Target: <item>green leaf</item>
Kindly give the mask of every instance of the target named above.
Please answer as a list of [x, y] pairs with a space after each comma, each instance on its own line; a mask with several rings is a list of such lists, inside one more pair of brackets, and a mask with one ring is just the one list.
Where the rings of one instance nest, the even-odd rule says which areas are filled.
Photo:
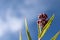
[[41, 33], [42, 27], [39, 27], [41, 26], [37, 24], [38, 26], [38, 34]]
[[56, 33], [51, 39], [52, 40], [56, 40], [58, 36], [60, 33], [60, 31]]
[[28, 30], [28, 26], [26, 18], [25, 19], [25, 20], [26, 32], [28, 39], [28, 40], [32, 40], [30, 34]]
[[22, 40], [22, 33], [20, 31], [20, 39], [18, 40]]
[[49, 28], [54, 18], [54, 15], [52, 15], [52, 16], [47, 23], [42, 30], [40, 34], [38, 34], [38, 38], [40, 38], [41, 39]]

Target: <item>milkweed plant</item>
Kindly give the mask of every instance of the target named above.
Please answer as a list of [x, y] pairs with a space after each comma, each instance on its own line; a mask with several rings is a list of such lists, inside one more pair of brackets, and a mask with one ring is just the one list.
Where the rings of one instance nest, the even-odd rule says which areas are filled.
[[[47, 14], [43, 13], [41, 13], [38, 17], [37, 26], [38, 24], [37, 28], [38, 26], [38, 37], [37, 35], [38, 39], [38, 40], [42, 40], [43, 37], [49, 28], [53, 21], [55, 16], [54, 13], [48, 20], [48, 18]], [[24, 20], [25, 22], [26, 32], [28, 40], [32, 40], [30, 33], [28, 29], [28, 25], [26, 17]], [[58, 36], [60, 33], [60, 31], [59, 31], [49, 40], [56, 40]], [[20, 33], [20, 39], [18, 40], [22, 40], [22, 33]]]

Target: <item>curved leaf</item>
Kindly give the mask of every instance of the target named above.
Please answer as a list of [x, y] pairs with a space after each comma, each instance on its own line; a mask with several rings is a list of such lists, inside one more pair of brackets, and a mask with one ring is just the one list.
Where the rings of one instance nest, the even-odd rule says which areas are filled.
[[28, 39], [28, 40], [32, 40], [30, 34], [28, 30], [28, 26], [26, 18], [25, 19], [25, 20], [26, 32]]
[[53, 36], [51, 40], [56, 40], [58, 36], [60, 33], [60, 31], [58, 32]]

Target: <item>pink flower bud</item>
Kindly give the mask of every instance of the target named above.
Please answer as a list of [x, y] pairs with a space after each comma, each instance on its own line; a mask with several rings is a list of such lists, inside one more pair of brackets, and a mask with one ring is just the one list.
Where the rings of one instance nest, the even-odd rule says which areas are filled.
[[42, 26], [42, 28], [45, 26], [48, 21], [47, 18], [49, 17], [45, 14], [40, 14], [39, 17], [39, 19], [37, 23], [38, 23], [38, 25]]
[[47, 19], [48, 18], [47, 14], [43, 13], [39, 15], [38, 18], [41, 19]]

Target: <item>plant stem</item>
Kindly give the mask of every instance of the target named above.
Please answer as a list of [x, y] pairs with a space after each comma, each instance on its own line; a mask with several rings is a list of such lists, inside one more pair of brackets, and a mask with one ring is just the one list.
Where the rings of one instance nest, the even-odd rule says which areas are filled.
[[[41, 27], [39, 23], [38, 26], [38, 34], [40, 34], [42, 30], [42, 25]], [[38, 40], [41, 40], [41, 38], [38, 38]]]
[[20, 32], [20, 39], [18, 40], [22, 40], [22, 32]]

